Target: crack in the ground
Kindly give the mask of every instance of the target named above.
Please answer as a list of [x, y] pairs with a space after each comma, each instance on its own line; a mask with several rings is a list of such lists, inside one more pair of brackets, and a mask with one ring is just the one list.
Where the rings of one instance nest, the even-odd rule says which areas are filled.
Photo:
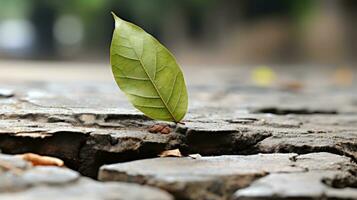
[[68, 123], [75, 126], [83, 126], [99, 128], [106, 128], [135, 127], [141, 127], [155, 122], [148, 118], [143, 115], [125, 114], [105, 114], [95, 113], [97, 114], [89, 113], [76, 113], [62, 114], [40, 113], [8, 113], [6, 114], [0, 114], [0, 119], [5, 120], [26, 120], [35, 122], [52, 123]]
[[77, 171], [80, 164], [80, 161], [78, 156], [80, 147], [86, 140], [87, 136], [83, 133], [59, 131], [54, 133], [50, 136], [42, 137], [35, 138], [26, 136], [17, 136], [10, 134], [0, 134], [0, 148], [3, 153], [14, 154], [18, 154], [30, 152], [39, 154], [44, 155], [52, 156], [61, 158], [65, 162], [67, 166]]
[[[147, 138], [156, 134], [146, 133], [145, 129], [156, 121], [147, 119], [144, 115], [118, 114], [76, 113], [62, 114], [28, 113], [23, 114], [0, 114], [1, 120], [25, 120], [34, 122], [54, 124], [69, 124], [78, 129], [85, 128], [90, 128], [103, 130], [103, 134], [96, 134], [92, 131], [71, 131], [73, 132], [60, 131], [52, 133], [48, 131], [33, 131], [35, 132], [23, 131], [22, 137], [20, 133], [0, 133], [0, 148], [3, 152], [13, 154], [28, 152], [36, 153], [58, 157], [64, 160], [67, 166], [78, 171], [84, 175], [96, 178], [99, 166], [106, 164], [129, 161], [146, 158], [151, 158], [155, 157], [162, 151], [174, 148], [180, 148], [184, 154], [198, 153], [204, 155], [248, 155], [260, 153], [293, 153], [304, 154], [316, 152], [328, 152], [349, 157], [355, 162], [356, 145], [352, 143], [341, 143], [336, 146], [298, 146], [287, 144], [277, 144], [270, 149], [261, 148], [260, 144], [267, 139], [274, 137], [273, 132], [279, 127], [273, 127], [265, 130], [266, 124], [262, 126], [257, 118], [239, 118], [236, 120], [228, 120], [222, 121], [230, 125], [238, 125], [240, 128], [226, 129], [216, 131], [207, 129], [207, 130], [194, 129], [183, 126], [177, 126], [174, 132], [166, 136], [159, 136], [166, 139], [158, 142], [152, 141]], [[133, 131], [137, 131], [148, 134], [143, 137], [131, 136], [122, 136], [114, 137], [116, 131], [128, 132]], [[47, 137], [30, 137], [31, 134], [39, 134]]]
[[344, 148], [341, 147], [337, 145], [338, 146], [314, 146], [304, 145], [298, 146], [290, 144], [280, 144], [273, 146], [275, 148], [271, 148], [267, 149], [264, 147], [262, 148], [258, 145], [266, 139], [267, 139], [273, 136], [269, 136], [260, 141], [256, 143], [253, 149], [255, 149], [255, 153], [291, 153], [304, 154], [322, 152], [326, 152], [335, 154], [348, 157], [353, 161], [351, 162], [357, 163], [357, 159], [353, 153], [354, 151], [349, 152], [349, 151], [345, 149], [350, 145], [349, 149], [354, 149], [356, 148], [356, 144], [349, 143], [344, 145]]
[[300, 108], [302, 109], [286, 109], [274, 107], [267, 107], [263, 108], [255, 109], [251, 112], [254, 113], [275, 114], [276, 115], [287, 115], [291, 114], [300, 115], [305, 115], [322, 114], [327, 114], [325, 115], [333, 114], [337, 114], [339, 113], [335, 110], [319, 110]]

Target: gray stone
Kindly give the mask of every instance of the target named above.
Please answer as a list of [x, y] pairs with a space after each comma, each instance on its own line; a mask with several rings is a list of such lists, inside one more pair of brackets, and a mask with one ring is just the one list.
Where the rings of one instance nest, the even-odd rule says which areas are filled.
[[32, 187], [38, 185], [57, 185], [66, 184], [77, 181], [79, 177], [78, 173], [67, 169], [55, 167], [32, 167], [18, 173], [13, 173], [14, 169], [9, 172], [0, 174], [0, 181], [1, 179], [0, 188], [0, 192], [13, 191], [20, 190], [25, 188]]
[[[343, 174], [345, 178], [352, 182], [356, 181], [350, 173], [357, 170], [357, 166], [351, 162], [349, 158], [327, 153], [315, 153], [299, 156], [296, 154], [261, 154], [245, 156], [228, 156], [202, 157], [197, 159], [187, 158], [156, 158], [102, 166], [99, 175], [99, 180], [108, 181], [119, 181], [140, 183], [155, 186], [166, 190], [173, 194], [176, 198], [193, 199], [229, 199], [235, 190], [246, 187], [263, 177], [269, 174], [286, 174], [288, 178], [292, 174], [304, 174], [312, 171], [316, 171], [320, 174], [331, 174], [330, 178], [336, 175]], [[317, 177], [311, 176], [314, 181], [319, 183], [320, 179], [317, 180]], [[355, 190], [351, 189], [353, 194]]]
[[[190, 96], [190, 109], [184, 120], [184, 125], [169, 124], [174, 131], [168, 135], [151, 134], [146, 128], [158, 122], [149, 119], [133, 108], [109, 77], [100, 81], [87, 80], [87, 76], [73, 75], [72, 66], [70, 71], [76, 82], [64, 81], [55, 83], [53, 78], [59, 81], [67, 77], [52, 76], [41, 83], [39, 76], [35, 80], [21, 71], [21, 82], [12, 84], [0, 79], [1, 87], [8, 90], [6, 95], [0, 95], [0, 148], [3, 152], [13, 154], [31, 152], [58, 157], [65, 161], [66, 166], [78, 171], [82, 174], [95, 178], [99, 167], [104, 164], [124, 162], [155, 157], [161, 152], [168, 149], [179, 148], [184, 155], [198, 153], [203, 156], [269, 153], [293, 153], [291, 168], [305, 171], [318, 170], [316, 174], [327, 175], [324, 180], [327, 185], [335, 188], [356, 187], [354, 180], [346, 171], [356, 172], [350, 162], [341, 162], [345, 157], [328, 154], [317, 155], [313, 152], [328, 152], [346, 156], [357, 162], [357, 96], [356, 83], [350, 87], [332, 87], [325, 77], [320, 76], [320, 69], [313, 74], [304, 72], [297, 77], [303, 87], [298, 91], [291, 91], [279, 82], [269, 87], [259, 87], [250, 83], [250, 69], [234, 68], [225, 68], [221, 66], [206, 70], [189, 68], [189, 73], [185, 73]], [[226, 196], [235, 190], [230, 190], [229, 185], [234, 185], [237, 181], [230, 182], [220, 178], [218, 182], [207, 182], [198, 186], [194, 182], [190, 186], [190, 193], [199, 197], [221, 198], [220, 191]], [[261, 171], [243, 183], [248, 184], [267, 173]], [[336, 174], [337, 178], [327, 174], [337, 169], [342, 170], [343, 174]], [[20, 179], [17, 184], [26, 188], [31, 183]], [[278, 76], [286, 78], [288, 74], [281, 69]], [[187, 172], [185, 179], [198, 177]], [[206, 78], [198, 80], [198, 74]], [[27, 169], [26, 163], [22, 168]], [[43, 178], [44, 182], [51, 181]]]
[[260, 141], [268, 137], [272, 134], [270, 130], [258, 129], [250, 129], [246, 127], [235, 124], [217, 120], [217, 122], [186, 122], [185, 125], [180, 125], [177, 131], [182, 132], [185, 136], [184, 140], [185, 142], [182, 149], [190, 153], [199, 153], [203, 155], [213, 155], [230, 154], [239, 152], [243, 152], [248, 149], [253, 147]]
[[[93, 177], [97, 176], [97, 170], [102, 164], [154, 157], [162, 151], [179, 147], [184, 154], [197, 153], [205, 155], [270, 153], [277, 152], [308, 153], [325, 151], [349, 156], [356, 160], [357, 129], [354, 125], [357, 121], [356, 115], [316, 114], [295, 114], [279, 115], [263, 113], [240, 113], [231, 109], [207, 107], [194, 111], [197, 113], [189, 113], [185, 121], [185, 125], [177, 126], [176, 131], [168, 135], [156, 135], [148, 132], [146, 128], [156, 123], [129, 107], [117, 108], [109, 104], [98, 110], [99, 102], [81, 106], [78, 99], [64, 99], [64, 97], [55, 95], [57, 90], [49, 94], [27, 94], [27, 100], [15, 99], [11, 102], [0, 104], [0, 138], [0, 149], [7, 153], [18, 153], [31, 152], [58, 157], [64, 160], [68, 166], [79, 171], [83, 174]], [[175, 124], [169, 124], [174, 128]], [[85, 93], [80, 95], [89, 95]]]
[[180, 125], [178, 131], [185, 133], [185, 144], [188, 152], [193, 153], [199, 153], [205, 155], [236, 154], [250, 154], [262, 152], [264, 153], [285, 152], [307, 153], [316, 152], [330, 152], [348, 156], [356, 160], [357, 129], [355, 125], [357, 122], [355, 115], [327, 115], [323, 114], [305, 115], [288, 115], [284, 116], [267, 114], [240, 114], [237, 116], [233, 115], [229, 118], [217, 119], [213, 121], [195, 122], [195, 120], [190, 120], [184, 125]]
[[68, 184], [60, 186], [43, 185], [31, 188], [31, 189], [21, 191], [14, 193], [0, 193], [0, 199], [5, 200], [45, 200], [49, 199], [58, 200], [105, 200], [109, 199], [114, 200], [172, 200], [173, 198], [168, 194], [158, 189], [145, 186], [141, 186], [136, 184], [120, 183], [102, 183], [96, 182], [86, 178], [81, 178], [79, 181], [73, 184]]
[[318, 199], [357, 199], [357, 191], [356, 187], [357, 181], [355, 174], [357, 170], [357, 165], [349, 160], [347, 157], [338, 156], [334, 154], [322, 153], [313, 153], [294, 157], [294, 161], [296, 166], [307, 168], [306, 172], [300, 173], [272, 173], [252, 183], [249, 187], [238, 190], [234, 195], [233, 199], [246, 200], [277, 199], [309, 199], [313, 200]]
[[30, 164], [19, 157], [17, 156], [8, 155], [4, 154], [0, 154], [0, 160], [2, 164], [2, 168], [0, 168], [1, 171], [0, 172], [4, 172], [2, 171], [7, 170], [6, 166], [14, 167], [22, 170], [26, 169], [30, 167]]
[[[152, 157], [167, 149], [180, 143], [181, 134], [173, 133], [167, 135], [155, 134], [150, 133], [145, 129], [154, 122], [141, 120], [146, 125], [140, 125], [141, 121], [128, 119], [125, 115], [122, 121], [120, 116], [114, 116], [95, 114], [99, 118], [94, 125], [81, 124], [76, 115], [67, 115], [63, 114], [53, 115], [50, 119], [47, 115], [39, 114], [26, 114], [22, 120], [20, 115], [15, 115], [21, 119], [5, 119], [0, 121], [0, 148], [3, 152], [16, 154], [30, 152], [58, 157], [64, 160], [68, 166], [75, 169], [79, 169], [81, 173], [92, 177], [96, 177], [99, 166], [106, 162], [131, 160], [143, 157]], [[54, 116], [64, 121], [52, 122], [48, 122], [48, 120], [53, 120]], [[109, 117], [112, 122], [105, 121], [104, 117]], [[112, 126], [108, 123], [115, 123], [117, 126]], [[107, 154], [103, 160], [103, 154]], [[126, 125], [132, 122], [131, 126]], [[70, 117], [71, 121], [67, 121]]]
[[313, 200], [320, 199], [333, 199], [340, 200], [344, 199], [348, 200], [357, 199], [357, 189], [348, 187], [344, 188], [334, 188], [329, 186], [324, 183], [324, 180], [328, 178], [332, 179], [340, 173], [337, 171], [329, 171], [327, 172], [316, 172], [296, 173], [282, 174], [284, 173], [272, 174], [268, 175], [258, 180], [253, 183], [248, 187], [237, 191], [234, 195], [233, 199], [242, 200], [263, 200], [269, 199], [273, 200], [278, 199], [309, 199]]
[[66, 168], [53, 167], [49, 166], [42, 166], [34, 167], [30, 164], [16, 156], [12, 156], [0, 154], [0, 200], [10, 200], [17, 199], [21, 200], [44, 199], [63, 199], [67, 200], [82, 199], [104, 200], [109, 199], [117, 200], [126, 199], [137, 200], [141, 199], [154, 200], [172, 200], [173, 198], [167, 193], [159, 189], [135, 184], [121, 183], [101, 183], [88, 178], [83, 178], [76, 172]]
[[[260, 141], [256, 146], [258, 152], [263, 152], [267, 153], [276, 152], [294, 152], [299, 153], [320, 152], [322, 151], [336, 153], [349, 156], [355, 160], [357, 160], [356, 146], [357, 142], [357, 129], [355, 125], [357, 122], [354, 116], [350, 116], [312, 115], [314, 116], [289, 116], [302, 124], [297, 128], [279, 128], [279, 123], [272, 133], [272, 136]], [[266, 122], [270, 126], [271, 121], [275, 121], [274, 117]]]

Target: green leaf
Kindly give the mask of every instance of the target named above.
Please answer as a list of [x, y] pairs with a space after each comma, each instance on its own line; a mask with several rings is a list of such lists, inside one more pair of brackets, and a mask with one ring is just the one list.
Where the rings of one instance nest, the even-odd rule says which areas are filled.
[[159, 120], [179, 122], [186, 115], [188, 104], [188, 98], [187, 91], [183, 74], [174, 57], [169, 51], [152, 36], [139, 27], [131, 23], [125, 21], [113, 14], [115, 21], [115, 28], [112, 40], [110, 54], [110, 59], [114, 76], [117, 83], [121, 90], [125, 93], [132, 104], [146, 115], [151, 118]]

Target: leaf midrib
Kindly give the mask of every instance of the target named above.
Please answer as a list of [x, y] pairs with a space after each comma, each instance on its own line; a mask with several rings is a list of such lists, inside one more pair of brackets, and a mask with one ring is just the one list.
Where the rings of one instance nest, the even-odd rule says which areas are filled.
[[[179, 122], [178, 121], [173, 114], [166, 103], [161, 94], [155, 83], [152, 79], [148, 72], [147, 71], [144, 64], [143, 65], [142, 58], [139, 56], [138, 55], [135, 49], [135, 48], [132, 47], [132, 48], [140, 63], [140, 64], [142, 67], [144, 71], [149, 79], [151, 83], [154, 87], [155, 91], [156, 91], [165, 107], [168, 111], [172, 118], [175, 122]], [[156, 68], [157, 64], [156, 63], [155, 70], [155, 74], [156, 72]], [[133, 46], [130, 40], [129, 41], [132, 46]], [[144, 43], [144, 38], [143, 41]]]

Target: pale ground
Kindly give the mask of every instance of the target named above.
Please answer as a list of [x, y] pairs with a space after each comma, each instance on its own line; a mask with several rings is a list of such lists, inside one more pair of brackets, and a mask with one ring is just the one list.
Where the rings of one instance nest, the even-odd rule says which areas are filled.
[[[6, 83], [31, 81], [62, 82], [94, 81], [103, 82], [114, 82], [111, 72], [111, 68], [109, 63], [94, 63], [42, 61], [24, 61], [0, 60], [0, 82]], [[357, 70], [353, 67], [333, 65], [328, 66], [312, 65], [269, 65], [268, 67], [272, 70], [275, 76], [266, 86], [278, 87], [283, 84], [297, 81], [309, 87], [336, 86], [348, 87], [357, 83]], [[241, 84], [256, 85], [260, 86], [254, 78], [253, 74], [261, 65], [254, 66], [204, 65], [181, 65], [188, 85], [219, 85], [224, 86], [228, 84], [238, 85]]]

